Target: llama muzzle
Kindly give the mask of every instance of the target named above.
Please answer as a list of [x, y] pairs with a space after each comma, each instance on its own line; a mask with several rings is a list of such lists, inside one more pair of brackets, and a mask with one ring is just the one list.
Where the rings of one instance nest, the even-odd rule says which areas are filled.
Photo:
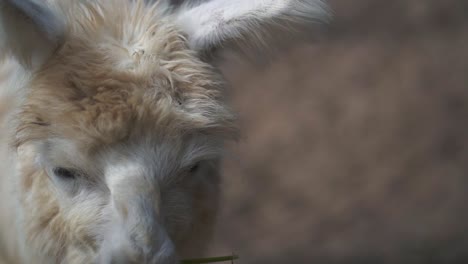
[[153, 188], [131, 188], [136, 186], [127, 185], [126, 192], [119, 192], [119, 196], [113, 197], [114, 210], [108, 234], [104, 240], [100, 254], [100, 259], [99, 263], [105, 264], [116, 263], [154, 263], [169, 264], [176, 263], [177, 258], [175, 251], [175, 246], [167, 233], [162, 223], [158, 203], [158, 192]]

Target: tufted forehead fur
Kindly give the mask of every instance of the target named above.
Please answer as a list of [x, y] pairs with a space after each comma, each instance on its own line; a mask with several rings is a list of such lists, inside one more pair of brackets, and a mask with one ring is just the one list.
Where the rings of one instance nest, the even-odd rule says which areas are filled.
[[223, 103], [221, 78], [213, 68], [199, 59], [187, 46], [186, 38], [171, 24], [164, 5], [157, 3], [147, 8], [141, 0], [136, 3], [125, 0], [113, 1], [63, 4], [63, 13], [68, 22], [65, 32], [64, 42], [45, 65], [35, 72], [31, 84], [31, 89], [21, 112], [16, 141], [17, 146], [29, 141], [50, 138], [69, 138], [74, 139], [90, 147], [117, 142], [126, 139], [145, 136], [148, 132], [162, 136], [173, 136], [197, 133], [222, 135], [229, 137], [235, 134], [232, 115]]

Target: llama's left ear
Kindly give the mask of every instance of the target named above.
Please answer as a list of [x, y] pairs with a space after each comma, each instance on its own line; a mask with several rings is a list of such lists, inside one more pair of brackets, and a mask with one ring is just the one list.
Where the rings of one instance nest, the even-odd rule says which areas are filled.
[[4, 55], [10, 53], [24, 66], [31, 69], [36, 67], [43, 63], [58, 46], [63, 38], [65, 22], [58, 16], [56, 12], [46, 5], [46, 1], [24, 0], [0, 0], [0, 58]]
[[[324, 1], [319, 0], [212, 0], [193, 7], [187, 6], [181, 8], [176, 15], [177, 23], [187, 35], [191, 48], [198, 51], [202, 51], [216, 48], [225, 44], [230, 41], [240, 42], [249, 46], [261, 48], [268, 48], [271, 44], [265, 40], [266, 33], [275, 32], [275, 29], [283, 29], [285, 32], [290, 33], [298, 28], [307, 29], [309, 25], [315, 25], [329, 20], [330, 16], [328, 7]], [[295, 34], [303, 34], [308, 32], [298, 30]]]

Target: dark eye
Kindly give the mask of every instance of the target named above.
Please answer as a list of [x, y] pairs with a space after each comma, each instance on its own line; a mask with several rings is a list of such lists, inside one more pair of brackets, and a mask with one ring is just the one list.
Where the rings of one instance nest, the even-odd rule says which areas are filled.
[[70, 180], [74, 179], [78, 176], [78, 172], [75, 170], [67, 168], [57, 167], [58, 168], [54, 168], [53, 172], [55, 176], [59, 177], [60, 178]]
[[195, 173], [199, 170], [200, 166], [200, 162], [199, 162], [195, 164], [191, 167], [190, 166], [189, 172], [191, 173]]

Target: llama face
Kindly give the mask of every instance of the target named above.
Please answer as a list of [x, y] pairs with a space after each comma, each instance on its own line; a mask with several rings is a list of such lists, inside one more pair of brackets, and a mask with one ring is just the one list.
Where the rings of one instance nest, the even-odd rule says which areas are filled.
[[[49, 213], [51, 224], [61, 219], [62, 231], [56, 235], [69, 236], [67, 252], [62, 253], [67, 261], [73, 263], [89, 258], [96, 258], [103, 263], [109, 263], [113, 260], [129, 261], [128, 263], [166, 263], [162, 261], [174, 260], [175, 254], [196, 254], [195, 250], [202, 250], [209, 236], [216, 212], [218, 196], [218, 176], [219, 143], [208, 137], [197, 134], [179, 138], [147, 137], [140, 140], [126, 141], [98, 150], [92, 155], [84, 148], [68, 140], [49, 140], [36, 144], [38, 161], [30, 180], [35, 181], [32, 177], [47, 177], [47, 184], [51, 194], [49, 203], [54, 203], [60, 215]], [[29, 230], [38, 237], [51, 236], [48, 229]], [[27, 193], [39, 196], [32, 187]], [[43, 169], [42, 175], [36, 174]], [[55, 237], [56, 242], [61, 237]]]
[[58, 1], [48, 7], [29, 0], [17, 0], [0, 5], [0, 45], [18, 60], [30, 76], [14, 127], [16, 131], [11, 140], [18, 150], [19, 197], [21, 208], [20, 224], [27, 262], [60, 263], [176, 263], [179, 256], [197, 256], [206, 245], [217, 209], [219, 174], [218, 166], [224, 142], [236, 136], [234, 119], [223, 99], [223, 83], [216, 70], [198, 56], [226, 41], [247, 36], [260, 40], [262, 29], [255, 26], [314, 21], [324, 15], [321, 1], [239, 1], [239, 9], [229, 1], [215, 0], [198, 6], [172, 11], [161, 1], [151, 4], [146, 1]]
[[[50, 193], [47, 202], [56, 213], [44, 212], [44, 218], [51, 217], [50, 223], [60, 221], [61, 230], [54, 231], [32, 227], [27, 234], [35, 238], [49, 237], [64, 244], [63, 252], [52, 252], [70, 264], [89, 260], [107, 263], [118, 260], [128, 263], [172, 263], [178, 255], [191, 253], [195, 255], [205, 244], [215, 217], [218, 197], [218, 162], [224, 140], [234, 135], [233, 118], [222, 101], [219, 77], [211, 67], [200, 60], [187, 48], [183, 37], [163, 26], [164, 35], [155, 27], [137, 53], [130, 47], [107, 45], [106, 37], [70, 38], [31, 80], [31, 90], [24, 103], [16, 136], [17, 146], [29, 146], [33, 155], [26, 167], [32, 167], [32, 174], [23, 173], [24, 182], [33, 182], [41, 176]], [[24, 193], [40, 196], [44, 190], [26, 187]], [[30, 200], [26, 206], [42, 206]]]

